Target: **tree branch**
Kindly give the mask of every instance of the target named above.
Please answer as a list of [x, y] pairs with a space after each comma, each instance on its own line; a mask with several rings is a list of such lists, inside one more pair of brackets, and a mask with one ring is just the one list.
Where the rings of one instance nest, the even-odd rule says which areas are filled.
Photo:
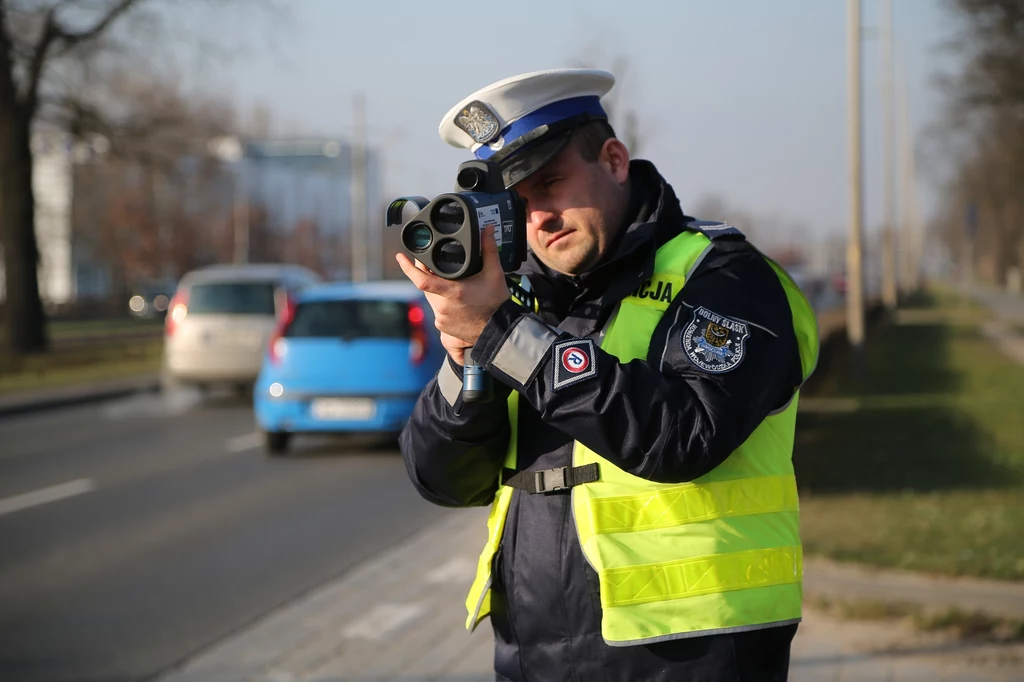
[[122, 0], [109, 9], [107, 14], [99, 19], [93, 27], [78, 33], [71, 33], [58, 26], [55, 26], [62, 44], [61, 49], [62, 53], [78, 44], [94, 39], [101, 34], [118, 18], [141, 0]]
[[57, 28], [55, 22], [55, 14], [59, 5], [54, 5], [47, 12], [42, 33], [39, 40], [34, 49], [26, 74], [26, 81], [24, 85], [24, 95], [23, 104], [29, 113], [34, 113], [37, 105], [39, 87], [47, 54], [57, 36]]
[[121, 0], [116, 4], [91, 27], [80, 32], [70, 32], [59, 24], [56, 15], [62, 3], [55, 4], [47, 11], [42, 34], [32, 56], [26, 76], [24, 104], [30, 112], [34, 112], [38, 101], [38, 94], [43, 71], [50, 48], [59, 43], [58, 54], [62, 54], [77, 45], [96, 38], [100, 35], [118, 18], [140, 0]]
[[11, 52], [13, 48], [13, 43], [8, 32], [6, 20], [6, 11], [5, 0], [0, 0], [0, 101], [8, 101], [17, 107], [17, 93], [13, 78], [14, 65]]

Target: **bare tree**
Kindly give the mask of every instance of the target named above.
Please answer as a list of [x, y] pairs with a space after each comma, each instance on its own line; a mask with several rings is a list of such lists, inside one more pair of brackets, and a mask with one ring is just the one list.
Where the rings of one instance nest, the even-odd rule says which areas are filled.
[[[113, 296], [124, 297], [127, 288], [146, 280], [175, 278], [195, 263], [230, 260], [233, 243], [232, 217], [234, 178], [221, 161], [208, 155], [209, 140], [234, 128], [234, 113], [230, 105], [214, 97], [186, 96], [174, 81], [136, 70], [109, 78], [90, 89], [98, 98], [119, 102], [117, 116], [103, 115], [87, 121], [90, 132], [101, 133], [110, 146], [103, 157], [76, 167], [75, 218], [72, 225], [76, 235], [101, 246], [102, 259], [112, 272]], [[188, 247], [195, 257], [179, 259]]]
[[946, 0], [948, 4], [961, 22], [961, 31], [953, 45], [967, 60], [962, 71], [950, 80], [954, 88], [954, 103], [962, 111], [986, 111], [997, 110], [1013, 112], [1017, 117], [1024, 117], [1024, 0]]
[[136, 4], [136, 0], [121, 0], [107, 5], [80, 28], [63, 19], [69, 2], [54, 3], [44, 7], [37, 3], [16, 3], [12, 0], [0, 0], [0, 179], [0, 227], [3, 239], [6, 283], [6, 310], [9, 348], [16, 353], [47, 348], [45, 320], [37, 278], [39, 255], [35, 235], [31, 140], [32, 125], [39, 109], [42, 83], [50, 61], [100, 37]]
[[[956, 73], [942, 78], [950, 100], [941, 125], [941, 150], [952, 160], [952, 170], [945, 180], [943, 210], [931, 226], [957, 261], [991, 283], [1003, 285], [1011, 271], [1024, 265], [1024, 190], [1020, 180], [1024, 175], [1024, 0], [947, 0], [947, 5], [959, 22], [959, 32], [951, 45], [963, 59], [962, 68]], [[968, 209], [977, 216], [973, 235], [966, 234]]]
[[[173, 128], [171, 114], [157, 107], [151, 119], [135, 120], [119, 98], [100, 98], [109, 79], [127, 81], [129, 71], [110, 67], [131, 62], [134, 68], [148, 68], [141, 55], [154, 55], [154, 46], [184, 37], [173, 35], [165, 16], [146, 12], [157, 3], [153, 0], [0, 0], [0, 209], [0, 238], [3, 244], [6, 284], [5, 312], [10, 350], [19, 353], [43, 350], [47, 347], [45, 320], [37, 278], [39, 255], [35, 232], [31, 142], [34, 122], [45, 113], [75, 136], [91, 132], [105, 133], [113, 142], [128, 141], [134, 152], [152, 157], [165, 152], [163, 132]], [[222, 40], [204, 40], [201, 36], [189, 35], [205, 51], [223, 51]], [[126, 32], [119, 29], [128, 22], [138, 22], [138, 31]], [[268, 9], [270, 0], [256, 3], [261, 10]], [[246, 2], [246, 11], [251, 15], [252, 2]], [[135, 87], [145, 88], [144, 81], [135, 81]]]

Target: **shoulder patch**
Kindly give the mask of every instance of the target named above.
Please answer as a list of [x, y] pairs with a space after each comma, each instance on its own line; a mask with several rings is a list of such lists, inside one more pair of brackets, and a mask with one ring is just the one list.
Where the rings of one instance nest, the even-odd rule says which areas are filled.
[[597, 375], [597, 367], [594, 344], [591, 339], [575, 339], [555, 344], [553, 348], [554, 358], [554, 368], [552, 390], [556, 391], [568, 386], [587, 380]]
[[702, 306], [694, 310], [692, 319], [682, 332], [681, 339], [682, 350], [691, 364], [708, 373], [724, 373], [735, 369], [745, 357], [745, 343], [749, 335], [748, 324], [716, 314]]
[[716, 221], [694, 220], [687, 223], [687, 228], [701, 233], [712, 240], [722, 237], [729, 236], [733, 236], [746, 237], [739, 229], [727, 223]]

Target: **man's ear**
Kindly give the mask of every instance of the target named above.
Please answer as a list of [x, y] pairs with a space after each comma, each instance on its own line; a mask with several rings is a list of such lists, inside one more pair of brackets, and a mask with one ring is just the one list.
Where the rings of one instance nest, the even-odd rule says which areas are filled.
[[630, 158], [628, 150], [624, 144], [619, 140], [615, 138], [608, 138], [603, 145], [600, 154], [599, 161], [603, 167], [610, 172], [617, 182], [621, 184], [627, 182]]

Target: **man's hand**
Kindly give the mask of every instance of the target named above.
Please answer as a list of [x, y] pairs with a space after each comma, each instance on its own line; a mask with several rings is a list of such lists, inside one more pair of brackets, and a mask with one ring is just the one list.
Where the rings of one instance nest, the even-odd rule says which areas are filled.
[[481, 233], [482, 251], [482, 268], [480, 272], [468, 278], [457, 280], [444, 279], [430, 272], [419, 262], [414, 263], [404, 254], [396, 254], [396, 258], [405, 275], [424, 293], [434, 313], [436, 327], [442, 334], [442, 342], [455, 360], [461, 364], [462, 356], [464, 350], [475, 343], [495, 310], [510, 297], [501, 265], [492, 227]]
[[471, 347], [461, 340], [442, 332], [440, 335], [440, 342], [457, 365], [465, 366], [465, 356], [467, 352]]

